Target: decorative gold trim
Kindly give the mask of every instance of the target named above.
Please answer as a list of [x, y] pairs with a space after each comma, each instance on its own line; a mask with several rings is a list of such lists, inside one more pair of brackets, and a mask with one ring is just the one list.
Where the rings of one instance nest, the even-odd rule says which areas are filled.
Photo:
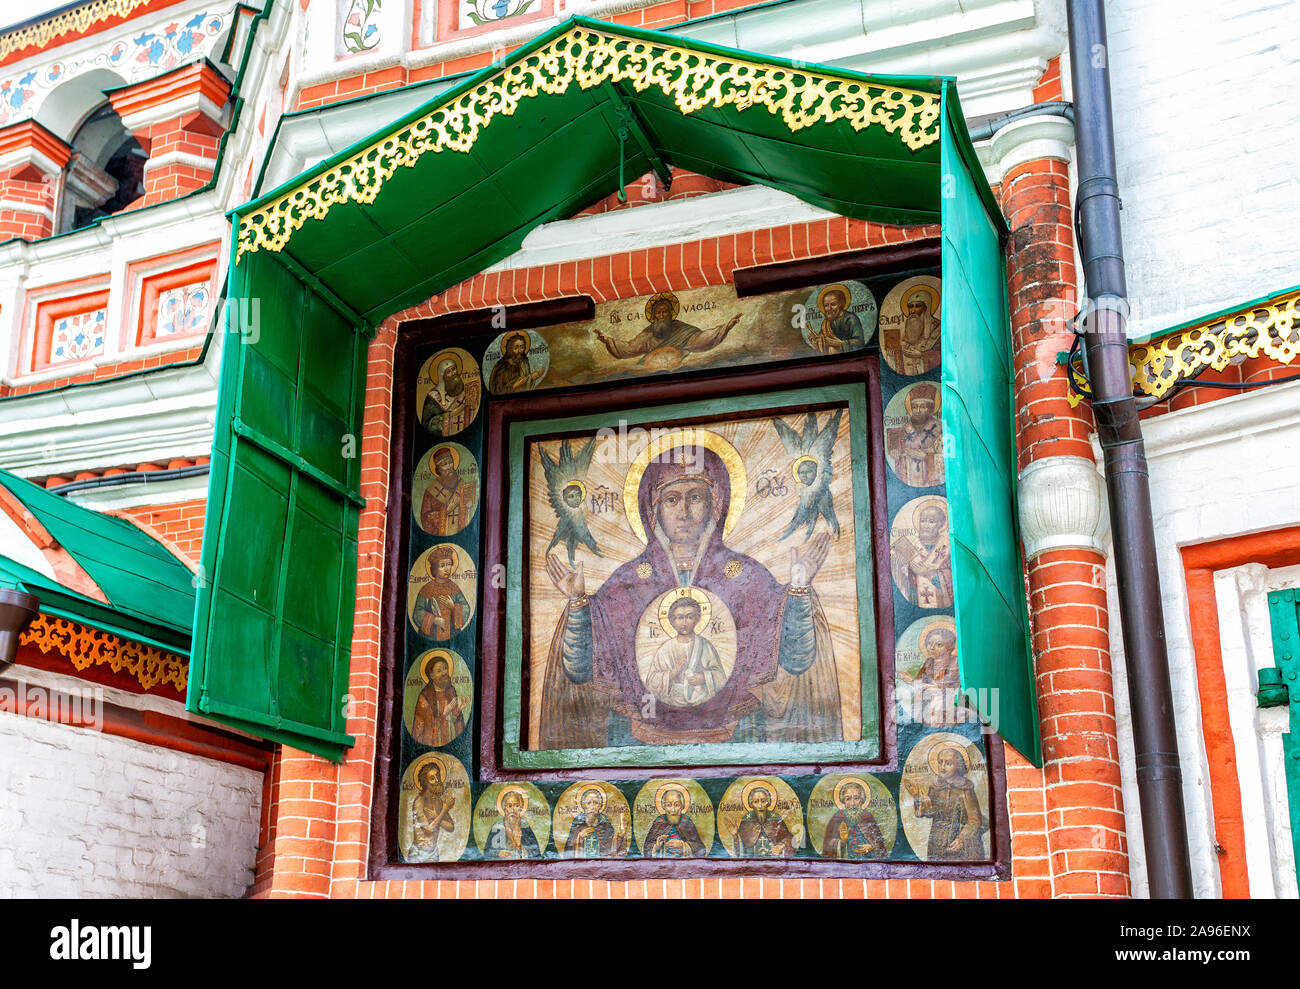
[[936, 94], [874, 85], [613, 35], [577, 25], [544, 47], [511, 64], [478, 87], [450, 101], [240, 220], [236, 260], [261, 248], [278, 253], [307, 219], [323, 219], [333, 205], [348, 202], [373, 203], [385, 182], [400, 167], [411, 167], [426, 153], [447, 151], [468, 152], [497, 115], [512, 116], [523, 100], [542, 94], [561, 95], [574, 83], [585, 90], [610, 82], [630, 82], [638, 92], [656, 86], [686, 115], [706, 107], [736, 106], [739, 111], [761, 104], [793, 133], [814, 125], [845, 121], [858, 131], [878, 124], [914, 151], [938, 141], [941, 98]]
[[147, 4], [150, 0], [91, 0], [89, 2], [50, 17], [7, 32], [0, 33], [0, 59], [29, 47], [43, 47], [56, 37], [71, 32], [83, 34], [95, 24], [114, 16], [127, 16], [136, 9]]
[[36, 618], [20, 637], [20, 643], [33, 646], [43, 653], [56, 653], [67, 657], [77, 671], [84, 671], [93, 666], [107, 665], [114, 673], [125, 673], [135, 678], [146, 691], [165, 682], [185, 693], [188, 680], [188, 662], [180, 656], [100, 630], [87, 627], [65, 618], [39, 613]]
[[1129, 347], [1134, 385], [1146, 395], [1162, 398], [1179, 383], [1208, 368], [1221, 372], [1236, 358], [1256, 358], [1263, 355], [1284, 365], [1290, 365], [1300, 352], [1300, 291], [1292, 291], [1269, 301], [1150, 342]]

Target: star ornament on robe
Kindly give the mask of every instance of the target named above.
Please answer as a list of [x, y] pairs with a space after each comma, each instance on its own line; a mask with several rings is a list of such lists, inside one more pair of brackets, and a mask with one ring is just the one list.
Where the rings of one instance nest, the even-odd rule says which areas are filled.
[[833, 473], [831, 454], [844, 410], [838, 408], [819, 429], [817, 414], [811, 412], [806, 415], [801, 432], [797, 432], [779, 418], [772, 421], [787, 453], [795, 458], [791, 468], [800, 502], [781, 539], [786, 539], [801, 526], [805, 526], [804, 541], [811, 539], [819, 518], [823, 518], [837, 540], [842, 532], [835, 512], [830, 486]]
[[568, 439], [564, 440], [560, 447], [558, 459], [553, 458], [543, 449], [538, 449], [546, 478], [549, 500], [557, 518], [557, 528], [546, 549], [546, 556], [559, 543], [565, 544], [570, 567], [575, 563], [575, 552], [578, 545], [586, 545], [597, 557], [601, 554], [587, 524], [585, 507], [587, 494], [585, 481], [595, 449], [597, 437], [593, 436], [575, 454]]

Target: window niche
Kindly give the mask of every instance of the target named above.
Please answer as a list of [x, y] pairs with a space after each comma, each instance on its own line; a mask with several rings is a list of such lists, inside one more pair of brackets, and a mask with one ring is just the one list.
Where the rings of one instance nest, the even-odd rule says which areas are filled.
[[376, 878], [468, 878], [498, 875], [624, 877], [711, 873], [998, 878], [1009, 870], [1001, 746], [958, 701], [939, 388], [940, 271], [933, 243], [738, 272], [735, 283], [594, 303], [587, 297], [453, 315], [403, 326], [396, 355], [385, 671], [382, 732], [371, 871]]

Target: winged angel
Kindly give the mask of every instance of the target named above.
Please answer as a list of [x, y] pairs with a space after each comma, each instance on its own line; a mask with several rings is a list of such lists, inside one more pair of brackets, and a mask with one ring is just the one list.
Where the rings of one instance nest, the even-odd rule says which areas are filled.
[[832, 450], [844, 409], [838, 409], [831, 416], [828, 422], [819, 429], [816, 413], [808, 412], [800, 434], [780, 419], [774, 419], [773, 424], [787, 453], [795, 458], [792, 469], [797, 485], [799, 502], [794, 515], [780, 539], [787, 539], [800, 525], [806, 525], [805, 541], [811, 537], [820, 517], [824, 517], [837, 540], [841, 532], [829, 487], [834, 472], [831, 461]]
[[570, 566], [574, 564], [576, 547], [580, 544], [587, 546], [597, 556], [601, 555], [587, 525], [585, 508], [586, 496], [585, 480], [592, 460], [597, 438], [593, 436], [574, 454], [568, 439], [564, 440], [560, 447], [558, 460], [553, 458], [543, 448], [539, 451], [546, 478], [549, 500], [557, 519], [557, 528], [546, 550], [546, 556], [559, 543], [563, 542], [566, 547]]

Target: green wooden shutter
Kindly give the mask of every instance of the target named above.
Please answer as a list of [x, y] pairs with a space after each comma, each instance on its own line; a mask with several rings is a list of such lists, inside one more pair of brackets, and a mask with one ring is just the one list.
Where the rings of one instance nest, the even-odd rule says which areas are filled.
[[1041, 749], [1016, 506], [1016, 456], [1012, 399], [1013, 377], [1002, 235], [1005, 227], [966, 132], [954, 86], [945, 83], [941, 141], [942, 258], [942, 413], [953, 569], [954, 603], [962, 687], [983, 718], [1024, 756], [1041, 766]]
[[[1300, 612], [1300, 591], [1289, 589], [1270, 592], [1268, 596], [1270, 611], [1275, 665], [1277, 672], [1272, 675], [1273, 690], [1269, 699], [1262, 690], [1258, 698], [1259, 706], [1273, 706], [1281, 701], [1289, 706], [1288, 732], [1282, 735], [1283, 753], [1294, 859], [1300, 876]], [[1265, 670], [1261, 669], [1259, 675], [1263, 684]]]
[[345, 733], [344, 695], [348, 678], [356, 577], [360, 429], [363, 406], [366, 342], [361, 324], [290, 270], [291, 262], [261, 251], [232, 266], [209, 491], [195, 619], [188, 709], [250, 732], [338, 761], [355, 740]]

